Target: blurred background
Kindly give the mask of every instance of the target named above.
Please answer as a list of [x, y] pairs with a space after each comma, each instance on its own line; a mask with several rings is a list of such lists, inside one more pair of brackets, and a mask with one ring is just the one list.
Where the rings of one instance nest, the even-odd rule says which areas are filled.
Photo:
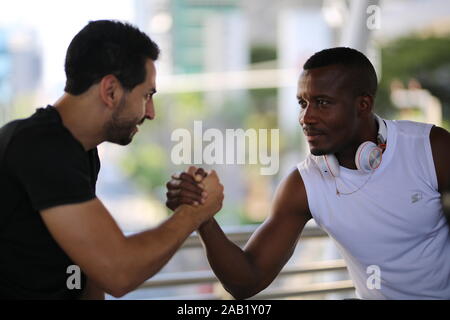
[[[225, 229], [238, 234], [249, 234], [269, 213], [271, 200], [278, 182], [307, 154], [307, 147], [298, 123], [298, 107], [296, 97], [296, 84], [303, 64], [310, 55], [322, 49], [335, 46], [350, 46], [364, 52], [375, 66], [379, 79], [379, 89], [376, 101], [376, 112], [387, 119], [406, 119], [434, 123], [450, 130], [450, 2], [437, 0], [315, 0], [104, 0], [52, 1], [0, 0], [0, 126], [13, 119], [31, 115], [35, 109], [53, 103], [62, 95], [65, 82], [64, 69], [65, 52], [74, 35], [91, 20], [116, 19], [130, 22], [149, 34], [161, 48], [161, 55], [157, 65], [157, 93], [155, 97], [156, 119], [145, 124], [129, 146], [121, 147], [106, 143], [99, 146], [102, 166], [98, 182], [98, 196], [108, 208], [125, 234], [138, 232], [157, 225], [171, 213], [164, 207], [166, 184], [172, 173], [185, 170], [188, 165], [175, 165], [171, 160], [171, 150], [176, 144], [170, 137], [175, 129], [184, 128], [193, 134], [193, 121], [202, 120], [203, 129], [216, 128], [223, 132], [227, 129], [280, 129], [279, 149], [280, 169], [276, 175], [260, 175], [260, 165], [214, 165], [225, 187], [224, 209], [215, 217]], [[226, 298], [220, 286], [208, 277], [208, 281], [192, 281], [185, 285], [149, 285], [123, 298], [190, 298], [215, 297]], [[203, 276], [212, 277], [200, 245], [181, 250], [158, 276], [183, 274], [181, 280]], [[329, 238], [319, 236], [302, 240], [288, 266], [298, 266], [311, 261], [337, 261], [341, 258]], [[296, 285], [299, 290], [312, 283], [348, 279], [345, 269], [336, 267], [326, 274], [295, 272], [287, 279], [281, 276], [269, 289], [289, 289]], [[344, 288], [342, 292], [312, 291], [302, 294], [272, 296], [268, 298], [353, 298], [352, 288]]]

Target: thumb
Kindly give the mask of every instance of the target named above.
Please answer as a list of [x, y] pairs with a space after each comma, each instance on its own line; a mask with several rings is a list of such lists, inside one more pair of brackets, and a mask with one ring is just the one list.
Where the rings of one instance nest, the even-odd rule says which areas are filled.
[[209, 176], [210, 176], [215, 179], [218, 179], [218, 176], [215, 170], [211, 170], [208, 175]]
[[195, 173], [195, 174], [194, 178], [196, 182], [200, 182], [207, 176], [207, 172], [202, 168], [198, 168]]
[[191, 175], [191, 176], [195, 176], [194, 175], [197, 169], [195, 166], [190, 166], [187, 171], [187, 173]]

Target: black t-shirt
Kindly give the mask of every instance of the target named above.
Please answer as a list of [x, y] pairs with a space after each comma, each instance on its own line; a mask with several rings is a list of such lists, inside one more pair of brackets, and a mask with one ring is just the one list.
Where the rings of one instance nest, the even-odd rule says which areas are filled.
[[[57, 110], [51, 106], [38, 109], [31, 117], [18, 121], [11, 139], [5, 150], [3, 162], [0, 158], [0, 297], [26, 299], [75, 299], [79, 297], [87, 280], [82, 273], [80, 290], [67, 288], [67, 279], [75, 273], [68, 267], [74, 264], [52, 237], [41, 218], [40, 210], [60, 205], [84, 202], [95, 198], [95, 187], [100, 165], [96, 148], [86, 152], [81, 144], [64, 126]], [[0, 142], [8, 135], [1, 133]]]

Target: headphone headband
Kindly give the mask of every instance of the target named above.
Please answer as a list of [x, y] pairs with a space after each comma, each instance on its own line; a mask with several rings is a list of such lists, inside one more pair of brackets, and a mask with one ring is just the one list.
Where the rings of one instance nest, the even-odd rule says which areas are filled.
[[381, 144], [386, 144], [387, 138], [387, 126], [384, 120], [376, 114], [374, 114], [374, 115], [379, 127], [378, 132], [377, 139], [380, 145]]

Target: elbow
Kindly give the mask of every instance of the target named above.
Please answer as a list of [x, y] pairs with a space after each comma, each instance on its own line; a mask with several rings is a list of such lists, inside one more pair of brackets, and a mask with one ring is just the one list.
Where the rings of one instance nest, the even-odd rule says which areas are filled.
[[106, 291], [107, 293], [115, 298], [120, 298], [127, 294], [129, 292], [121, 288], [112, 288], [112, 289], [108, 291], [110, 292]]
[[227, 286], [226, 288], [224, 285], [225, 290], [236, 300], [244, 300], [249, 298], [255, 295], [260, 291], [253, 288], [241, 287], [231, 287]]
[[227, 282], [223, 281], [222, 282], [224, 288], [234, 299], [239, 300], [244, 300], [254, 296], [267, 287], [267, 285], [258, 277], [256, 272], [253, 272], [252, 276], [245, 277], [245, 281], [243, 278], [235, 279], [231, 282]]
[[238, 292], [231, 293], [230, 291], [230, 293], [235, 300], [244, 300], [251, 297], [252, 295], [244, 293]]
[[113, 273], [105, 273], [103, 276], [103, 288], [106, 293], [116, 298], [120, 298], [124, 296], [135, 289], [135, 287], [132, 283], [127, 274], [123, 272], [115, 272]]
[[101, 252], [97, 256], [94, 263], [92, 263], [86, 272], [93, 281], [106, 293], [116, 298], [120, 298], [132, 291], [140, 284], [137, 280], [137, 273], [133, 264], [129, 263], [130, 259], [125, 254], [121, 254], [127, 250], [121, 248], [121, 250], [117, 250], [119, 254], [113, 254], [109, 251], [105, 252]]
[[231, 293], [230, 291], [230, 293], [236, 301], [237, 300], [244, 300], [254, 296], [257, 293], [241, 292], [237, 292]]
[[116, 283], [111, 283], [105, 290], [105, 292], [112, 296], [116, 298], [120, 298], [124, 296], [130, 292], [133, 291], [134, 288], [130, 287], [130, 285], [126, 284], [118, 283], [120, 282], [114, 282]]
[[119, 286], [112, 286], [105, 290], [106, 292], [107, 293], [115, 298], [120, 298], [127, 294], [129, 292], [125, 287]]

